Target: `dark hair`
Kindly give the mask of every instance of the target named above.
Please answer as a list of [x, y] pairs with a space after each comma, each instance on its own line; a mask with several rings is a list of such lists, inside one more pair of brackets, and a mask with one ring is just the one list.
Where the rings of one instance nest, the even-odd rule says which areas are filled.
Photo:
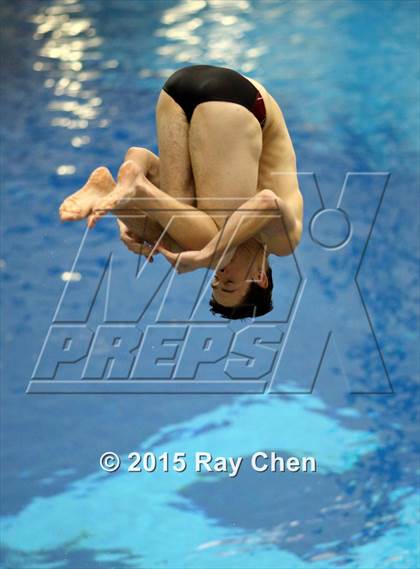
[[219, 303], [212, 297], [210, 300], [210, 309], [213, 314], [218, 314], [225, 318], [234, 320], [261, 316], [268, 313], [273, 309], [272, 300], [272, 294], [273, 284], [271, 267], [267, 266], [266, 271], [268, 282], [267, 288], [264, 288], [252, 281], [243, 300], [239, 305], [230, 307], [225, 306]]

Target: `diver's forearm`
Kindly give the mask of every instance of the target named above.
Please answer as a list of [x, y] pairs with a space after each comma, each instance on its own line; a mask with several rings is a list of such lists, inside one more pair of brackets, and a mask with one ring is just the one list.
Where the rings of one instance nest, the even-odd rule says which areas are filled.
[[130, 232], [142, 241], [152, 244], [158, 241], [162, 233], [162, 228], [159, 224], [144, 213], [135, 216], [117, 215], [117, 218], [124, 223]]
[[225, 253], [244, 242], [260, 233], [273, 219], [279, 217], [279, 211], [271, 195], [266, 194], [264, 190], [246, 202], [233, 213], [228, 219], [224, 227], [216, 235], [200, 252], [200, 258], [205, 262], [209, 262]]
[[217, 233], [217, 226], [211, 217], [207, 214], [190, 205], [168, 195], [157, 188], [153, 186], [153, 190], [148, 192], [146, 197], [141, 197], [138, 201], [138, 207], [142, 209], [149, 217], [160, 225], [180, 246], [184, 250], [198, 250], [204, 247]]

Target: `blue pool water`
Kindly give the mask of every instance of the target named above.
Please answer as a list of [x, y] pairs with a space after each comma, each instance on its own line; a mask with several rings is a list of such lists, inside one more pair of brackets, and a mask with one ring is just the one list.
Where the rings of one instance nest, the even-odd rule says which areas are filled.
[[[2, 147], [2, 343], [1, 425], [2, 566], [6, 568], [117, 568], [324, 569], [329, 567], [414, 569], [419, 563], [416, 486], [418, 482], [418, 398], [415, 383], [418, 373], [418, 168], [418, 3], [409, 1], [229, 1], [55, 0], [8, 0], [1, 3], [2, 43], [1, 135]], [[82, 184], [91, 170], [103, 163], [115, 174], [129, 145], [146, 146], [156, 151], [153, 108], [162, 82], [176, 67], [201, 62], [230, 66], [262, 82], [281, 104], [294, 143], [300, 172], [315, 173], [325, 206], [334, 209], [347, 172], [369, 173], [347, 188], [344, 203], [353, 216], [352, 240], [342, 254], [330, 257], [311, 240], [309, 221], [320, 205], [313, 176], [302, 174], [301, 185], [305, 200], [305, 233], [297, 257], [309, 296], [302, 295], [288, 366], [299, 384], [301, 365], [311, 360], [323, 322], [312, 318], [315, 294], [308, 284], [315, 282], [342, 323], [346, 349], [327, 350], [312, 394], [179, 394], [175, 395], [25, 394], [85, 230], [83, 224], [60, 225], [56, 210], [64, 197]], [[264, 448], [286, 455], [315, 455], [319, 466], [317, 474], [257, 473], [245, 465], [236, 479], [193, 472], [134, 474], [123, 469], [113, 476], [99, 470], [98, 458], [106, 449], [122, 453], [151, 449], [159, 453], [209, 451], [219, 455], [247, 457]], [[77, 269], [82, 287], [98, 274], [110, 245], [119, 247], [115, 224], [108, 218], [94, 231]], [[292, 258], [273, 262], [275, 313], [262, 322], [283, 321], [297, 278]], [[387, 185], [356, 279], [378, 344], [362, 335], [351, 286], [386, 180]], [[117, 284], [122, 311], [135, 310], [143, 295], [132, 296], [128, 276], [132, 261], [130, 254], [118, 248], [120, 277]], [[72, 321], [85, 302], [76, 287], [60, 321]], [[180, 285], [165, 319], [181, 320], [186, 298]], [[335, 228], [332, 222], [319, 230], [327, 242]], [[165, 271], [165, 264], [158, 258], [154, 271]], [[199, 281], [196, 272], [187, 281], [193, 288]]]

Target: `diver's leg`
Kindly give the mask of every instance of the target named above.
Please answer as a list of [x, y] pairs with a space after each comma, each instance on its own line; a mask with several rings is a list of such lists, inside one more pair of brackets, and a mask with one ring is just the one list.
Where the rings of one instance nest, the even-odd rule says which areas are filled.
[[195, 191], [189, 151], [189, 125], [183, 110], [165, 91], [161, 91], [156, 108], [156, 123], [160, 161], [160, 184], [155, 184], [165, 193], [181, 201], [187, 205], [195, 205]]
[[104, 209], [95, 211], [96, 219], [110, 210], [127, 224], [130, 219], [136, 219], [136, 214], [145, 214], [150, 221], [155, 222], [159, 229], [156, 235], [165, 234], [165, 244], [170, 247], [172, 239], [183, 250], [198, 250], [205, 246], [217, 233], [217, 227], [209, 215], [186, 203], [165, 193], [154, 185], [144, 174], [140, 172], [138, 167], [133, 161], [126, 161], [120, 169], [118, 177], [118, 197], [115, 191], [99, 202]]
[[[144, 175], [157, 187], [166, 194], [180, 200], [187, 205], [194, 205], [194, 185], [189, 154], [188, 132], [189, 126], [183, 110], [166, 92], [161, 91], [156, 108], [156, 121], [159, 151], [160, 157], [158, 158], [145, 149], [130, 149], [126, 156], [126, 161], [121, 167], [117, 185], [111, 194], [107, 196], [97, 204], [97, 209], [102, 210], [102, 214], [107, 210], [114, 210], [123, 202], [135, 197], [135, 188], [133, 183], [136, 177], [140, 172]], [[154, 180], [145, 173], [146, 164], [149, 172], [154, 170]]]
[[130, 147], [125, 156], [124, 162], [127, 161], [132, 161], [138, 166], [140, 170], [152, 183], [158, 187], [160, 187], [160, 158], [150, 150], [140, 147]]
[[[166, 201], [166, 209], [171, 210], [171, 206], [178, 216], [175, 223], [170, 223], [169, 234], [177, 244], [181, 241], [185, 243], [186, 232], [191, 228], [187, 220], [180, 218], [184, 211], [198, 213], [192, 206], [195, 202], [194, 185], [189, 155], [188, 132], [189, 126], [182, 108], [166, 93], [162, 91], [159, 98], [156, 111], [158, 140], [160, 155], [158, 172], [155, 176], [156, 180], [149, 176], [142, 182], [134, 183], [137, 176], [141, 177], [144, 173], [139, 163], [143, 159], [140, 155], [136, 158], [134, 150], [120, 169], [119, 182], [113, 193], [97, 203], [96, 219], [109, 210], [127, 209], [136, 210], [141, 209], [141, 199], [136, 205], [135, 198], [144, 196], [145, 186], [149, 193], [154, 190], [158, 200], [167, 196], [167, 200], [174, 199], [171, 205]], [[173, 216], [173, 212], [169, 211], [159, 213], [156, 208], [154, 212], [149, 211], [150, 216], [162, 226], [166, 227]], [[120, 210], [119, 215], [124, 215]]]
[[210, 101], [197, 106], [191, 119], [189, 135], [189, 146], [195, 184], [195, 190], [198, 208], [211, 214], [220, 228], [229, 215], [247, 200], [253, 197], [257, 193], [259, 161], [262, 149], [262, 131], [259, 123], [251, 112], [240, 104], [220, 101]]
[[[161, 226], [143, 212], [136, 212], [136, 215], [130, 216], [118, 215], [121, 238], [127, 230], [135, 238], [139, 239], [143, 242], [154, 243], [158, 241], [162, 231]], [[124, 162], [131, 161], [135, 163], [143, 174], [154, 184], [159, 184], [160, 180], [159, 172], [160, 170], [160, 161], [158, 156], [148, 149], [140, 147], [130, 147], [125, 156]], [[89, 226], [94, 225], [94, 217], [89, 220]], [[122, 176], [120, 172], [119, 178]]]
[[108, 169], [104, 167], [99, 167], [92, 172], [86, 183], [82, 188], [65, 199], [62, 203], [59, 210], [59, 214], [62, 221], [74, 221], [82, 219], [88, 216], [92, 211], [97, 200], [104, 197], [114, 189], [115, 183]]
[[[88, 217], [88, 225], [91, 229], [95, 224], [96, 216], [94, 212], [105, 197], [112, 196], [114, 190], [117, 186], [107, 168], [101, 167], [94, 171], [83, 188], [65, 200], [60, 209], [60, 215], [63, 220], [74, 220]], [[163, 231], [161, 226], [144, 212], [138, 210], [129, 215], [115, 212], [116, 216], [124, 225], [127, 230], [140, 242], [156, 243]], [[130, 160], [124, 163], [119, 172], [118, 183], [122, 188], [130, 188], [134, 179], [130, 174], [134, 167], [134, 178], [140, 171], [140, 166], [142, 166], [146, 176], [156, 180], [156, 171], [150, 175], [147, 164], [143, 164], [139, 166]], [[144, 153], [130, 149], [127, 155], [136, 158], [138, 163], [144, 157]], [[76, 218], [74, 211], [79, 214]]]
[[[92, 172], [86, 183], [81, 189], [67, 197], [62, 203], [59, 210], [60, 217], [64, 221], [73, 221], [82, 219], [90, 215], [96, 202], [110, 193], [115, 189], [115, 183], [109, 170], [105, 167], [99, 167]], [[151, 182], [157, 185], [159, 184], [159, 158], [152, 152], [144, 148], [136, 147], [131, 147], [127, 152], [125, 156], [125, 160], [132, 160], [137, 164], [141, 171]]]

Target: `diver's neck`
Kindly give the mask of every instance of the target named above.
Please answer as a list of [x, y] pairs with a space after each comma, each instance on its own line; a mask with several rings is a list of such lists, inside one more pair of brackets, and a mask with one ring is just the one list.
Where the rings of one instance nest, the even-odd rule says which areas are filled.
[[253, 263], [254, 268], [258, 270], [265, 270], [267, 262], [266, 245], [259, 242], [257, 239], [251, 238], [247, 244], [248, 250], [252, 253]]

